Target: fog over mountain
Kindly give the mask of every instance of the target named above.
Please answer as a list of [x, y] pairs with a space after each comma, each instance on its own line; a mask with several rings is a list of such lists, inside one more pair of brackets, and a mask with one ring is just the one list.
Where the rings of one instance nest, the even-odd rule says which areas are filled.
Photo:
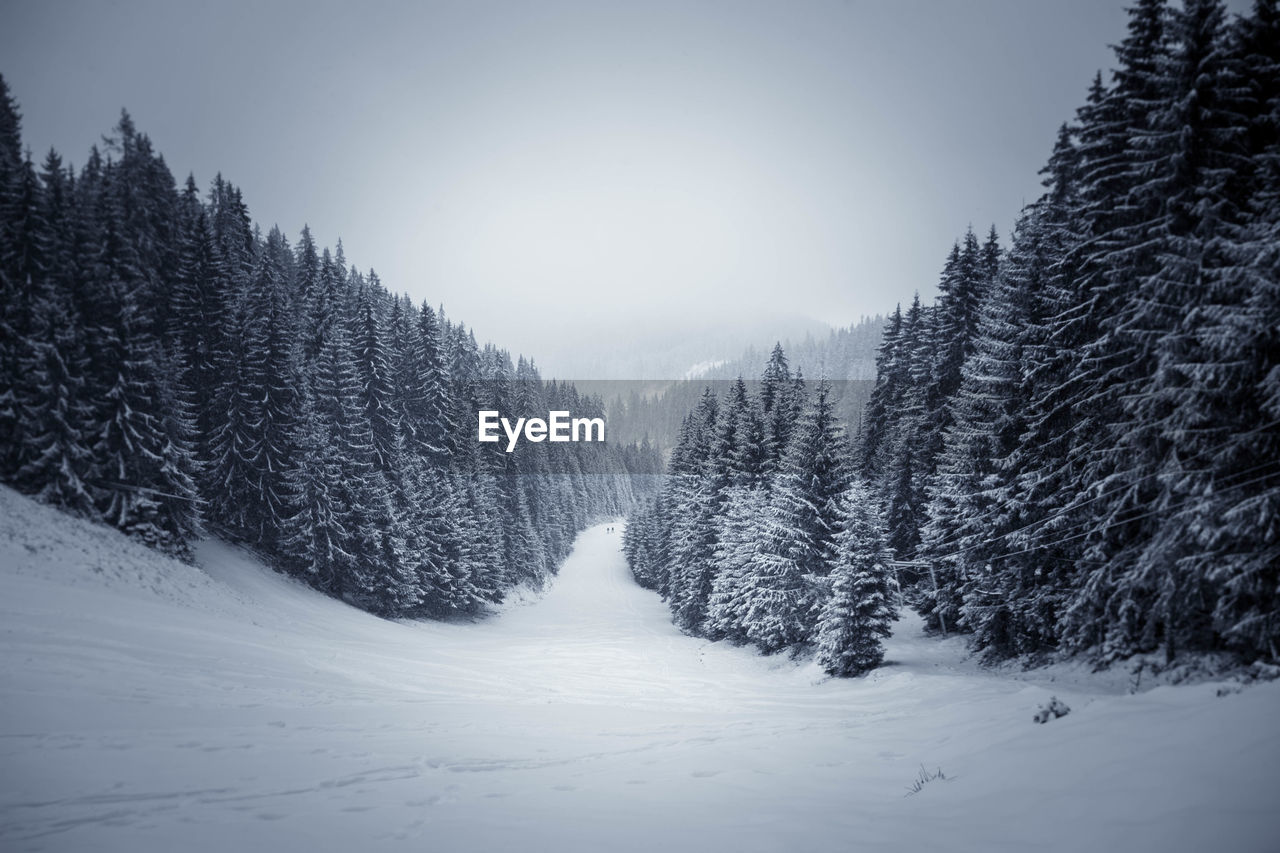
[[0, 30], [0, 851], [407, 851], [681, 853], [875, 850], [1277, 852], [1280, 683], [1280, 0], [483, 0], [110, 0], [3, 0]]
[[711, 373], [720, 366], [737, 360], [749, 349], [769, 349], [775, 341], [826, 337], [833, 330], [830, 325], [795, 314], [751, 318], [707, 320], [697, 317], [670, 317], [663, 321], [624, 322], [625, 317], [615, 316], [613, 325], [574, 329], [571, 335], [547, 341], [536, 352], [536, 362], [546, 376], [571, 379], [653, 380], [694, 379]]
[[[482, 340], [496, 340], [569, 373], [601, 364], [631, 367], [617, 347], [664, 344], [635, 331], [680, 317], [687, 337], [718, 338], [720, 325], [792, 313], [839, 327], [934, 291], [943, 251], [968, 224], [1009, 234], [1018, 208], [1041, 193], [1038, 174], [1059, 123], [1080, 103], [1096, 70], [1112, 62], [1104, 37], [1124, 31], [1124, 0], [924, 2], [540, 3], [378, 3], [375, 11], [334, 2], [180, 3], [146, 0], [127, 3], [8, 3], [0, 36], [3, 73], [23, 104], [24, 139], [39, 159], [52, 145], [82, 166], [82, 150], [128, 108], [181, 180], [191, 170], [204, 190], [218, 171], [243, 186], [256, 218], [293, 236], [307, 223], [321, 246], [343, 241], [349, 257], [376, 269], [387, 286], [464, 318]], [[566, 341], [565, 327], [585, 328], [589, 319], [597, 334]], [[745, 336], [725, 348], [730, 358], [757, 337]], [[765, 340], [796, 333], [785, 325], [763, 334]]]

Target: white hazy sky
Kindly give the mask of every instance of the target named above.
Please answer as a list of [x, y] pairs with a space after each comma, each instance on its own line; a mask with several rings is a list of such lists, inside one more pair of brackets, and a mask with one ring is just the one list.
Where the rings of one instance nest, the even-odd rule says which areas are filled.
[[534, 354], [562, 349], [584, 322], [623, 334], [656, 318], [682, 316], [689, 328], [725, 314], [755, 320], [784, 310], [838, 325], [886, 310], [918, 290], [930, 294], [950, 242], [969, 224], [1008, 231], [1021, 204], [1039, 194], [1038, 174], [1060, 123], [1072, 116], [1094, 71], [1112, 61], [1107, 45], [1124, 37], [1123, 0], [889, 0], [834, 2], [670, 2], [256, 3], [6, 0], [0, 10], [0, 66], [24, 112], [25, 139], [39, 157], [51, 144], [76, 163], [126, 106], [181, 180], [191, 170], [204, 187], [218, 170], [242, 187], [255, 219], [295, 235], [305, 222], [328, 245], [342, 237], [350, 260], [377, 269], [387, 286], [441, 304], [486, 337]]

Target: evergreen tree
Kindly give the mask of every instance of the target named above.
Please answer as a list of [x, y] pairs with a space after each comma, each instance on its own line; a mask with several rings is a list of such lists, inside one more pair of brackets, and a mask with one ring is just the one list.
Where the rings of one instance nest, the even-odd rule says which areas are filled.
[[903, 320], [897, 353], [889, 364], [899, 376], [886, 381], [894, 383], [895, 403], [887, 428], [891, 437], [882, 440], [879, 454], [882, 460], [875, 465], [880, 477], [878, 484], [887, 524], [890, 546], [901, 560], [914, 556], [920, 541], [920, 532], [925, 520], [926, 499], [924, 488], [928, 466], [921, 434], [926, 428], [926, 389], [929, 382], [931, 365], [929, 316], [917, 295]]
[[356, 329], [352, 339], [357, 362], [357, 373], [361, 386], [362, 403], [372, 436], [376, 465], [383, 472], [389, 472], [397, 439], [398, 427], [390, 375], [391, 371], [381, 318], [377, 306], [377, 280], [371, 273], [370, 282], [356, 290]]
[[670, 605], [677, 625], [692, 634], [702, 631], [711, 594], [715, 568], [714, 560], [717, 498], [711, 475], [715, 469], [716, 460], [712, 452], [720, 414], [718, 400], [708, 387], [691, 420], [681, 464], [671, 495], [674, 520], [669, 541], [669, 548], [672, 570], [669, 582]]
[[94, 408], [85, 397], [85, 357], [83, 348], [75, 339], [75, 329], [67, 312], [54, 301], [40, 306], [41, 327], [23, 364], [30, 392], [20, 401], [27, 441], [22, 451], [26, 461], [16, 474], [16, 482], [31, 491], [41, 500], [83, 516], [93, 516], [93, 497], [87, 481], [93, 476], [92, 435]]
[[766, 470], [771, 472], [777, 469], [789, 443], [793, 422], [793, 409], [792, 376], [787, 359], [780, 343], [775, 343], [762, 377], [759, 394], [761, 415], [765, 429], [764, 451], [766, 456]]
[[844, 521], [836, 540], [831, 562], [831, 591], [822, 608], [816, 631], [816, 660], [831, 676], [857, 676], [876, 667], [883, 661], [882, 639], [889, 636], [892, 622], [898, 617], [893, 604], [894, 590], [889, 568], [890, 556], [874, 501], [864, 488], [855, 483], [845, 493], [842, 499]]
[[903, 333], [903, 317], [899, 304], [886, 322], [881, 344], [876, 357], [876, 382], [865, 409], [861, 426], [857, 451], [857, 463], [860, 474], [870, 482], [880, 482], [884, 465], [884, 449], [892, 437], [890, 420], [901, 401], [907, 379], [903, 345], [901, 341]]
[[706, 632], [712, 638], [727, 638], [739, 643], [747, 641], [746, 619], [752, 603], [752, 568], [758, 558], [758, 523], [767, 511], [767, 493], [761, 488], [738, 486], [731, 489], [726, 499], [724, 513], [719, 522], [714, 553], [716, 569], [709, 598]]
[[181, 443], [181, 437], [169, 434], [162, 406], [168, 401], [157, 369], [158, 349], [134, 298], [140, 286], [131, 253], [123, 243], [112, 221], [108, 221], [95, 276], [101, 288], [115, 300], [115, 311], [107, 328], [106, 345], [98, 365], [99, 376], [107, 380], [105, 393], [98, 399], [102, 429], [91, 449], [100, 511], [105, 520], [148, 544], [181, 553], [199, 524], [195, 485], [188, 474], [190, 449]]
[[847, 445], [833, 410], [828, 383], [822, 379], [794, 435], [763, 526], [764, 534], [750, 574], [752, 604], [745, 619], [747, 636], [768, 652], [808, 641], [821, 605], [816, 589], [818, 581], [828, 575], [828, 561], [840, 523], [840, 497], [848, 486]]

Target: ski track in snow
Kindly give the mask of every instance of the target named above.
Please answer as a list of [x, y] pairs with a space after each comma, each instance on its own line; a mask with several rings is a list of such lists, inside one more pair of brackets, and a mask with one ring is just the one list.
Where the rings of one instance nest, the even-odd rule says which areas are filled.
[[[1124, 679], [1056, 672], [993, 675], [966, 659], [962, 641], [923, 637], [918, 619], [905, 616], [888, 645], [889, 665], [860, 680], [828, 680], [812, 665], [683, 636], [671, 625], [665, 604], [632, 582], [619, 552], [621, 525], [587, 530], [547, 591], [477, 623], [396, 623], [360, 613], [266, 569], [240, 549], [207, 541], [194, 568], [159, 556], [113, 532], [81, 523], [2, 489], [0, 496], [0, 848], [6, 851], [341, 850], [773, 851], [844, 850], [1280, 850], [1276, 781], [1280, 684], [1262, 684], [1220, 698], [1213, 683], [1126, 694]], [[1068, 702], [1072, 714], [1039, 726], [1030, 717], [1053, 694]], [[947, 776], [905, 796], [922, 765]]]

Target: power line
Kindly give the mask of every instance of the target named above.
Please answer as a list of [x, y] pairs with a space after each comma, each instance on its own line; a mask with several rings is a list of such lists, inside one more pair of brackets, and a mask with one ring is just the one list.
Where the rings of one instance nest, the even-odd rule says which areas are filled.
[[[939, 559], [959, 555], [992, 542], [1009, 537], [1033, 527], [1042, 526], [1055, 519], [1067, 515], [1107, 497], [1113, 496], [1149, 479], [1169, 475], [1169, 472], [1154, 472], [1140, 478], [1122, 483], [1112, 489], [1104, 491], [1087, 500], [1071, 504], [1044, 518], [1032, 521], [1020, 527], [1002, 534], [996, 538], [983, 541], [943, 556]], [[1279, 463], [1275, 460], [1270, 460], [1230, 474], [1237, 476], [1245, 474]], [[931, 546], [935, 548], [955, 543], [965, 538], [965, 534], [959, 533]], [[1212, 473], [1217, 470], [1212, 468], [1186, 469], [1179, 474], [1191, 474]], [[1223, 449], [1228, 445], [1223, 445], [1215, 449]]]
[[[1091, 535], [1096, 532], [1108, 530], [1113, 527], [1130, 523], [1171, 511], [1175, 512], [1187, 505], [1201, 500], [1201, 496], [1194, 496], [1174, 505], [1109, 523], [1099, 527], [1087, 523], [1070, 528], [1087, 526], [1091, 529], [1056, 540], [1015, 551], [989, 556], [988, 560], [997, 560], [1032, 552]], [[1214, 494], [1221, 495], [1269, 479], [1280, 471], [1274, 471], [1223, 489]], [[958, 551], [947, 555], [943, 555], [938, 559], [946, 559], [965, 552]], [[992, 539], [966, 550], [998, 540]]]
[[146, 493], [168, 498], [203, 504], [208, 503], [204, 499], [194, 496], [185, 496], [161, 491], [151, 488], [129, 484], [104, 481], [87, 481], [89, 484], [102, 488], [124, 491], [133, 491]]
[[[1097, 501], [1144, 481], [1157, 477], [1166, 476], [1167, 472], [1154, 472], [1135, 480], [1121, 484], [1113, 490], [1107, 490], [1083, 502], [1070, 505], [1044, 519], [1031, 522], [1006, 534], [1011, 535], [1040, 523], [1044, 523]], [[1233, 434], [1230, 440], [1221, 443], [1205, 450], [1203, 454], [1210, 454], [1231, 447], [1239, 438], [1269, 429], [1280, 425], [1280, 418], [1244, 432]], [[964, 538], [964, 534], [958, 534], [938, 542], [932, 547], [942, 547]], [[1191, 469], [1181, 472], [1185, 474], [1212, 473], [1218, 469], [1208, 468]], [[1232, 474], [1248, 473], [1263, 466], [1256, 466]], [[1262, 465], [1270, 464], [1270, 461]]]

